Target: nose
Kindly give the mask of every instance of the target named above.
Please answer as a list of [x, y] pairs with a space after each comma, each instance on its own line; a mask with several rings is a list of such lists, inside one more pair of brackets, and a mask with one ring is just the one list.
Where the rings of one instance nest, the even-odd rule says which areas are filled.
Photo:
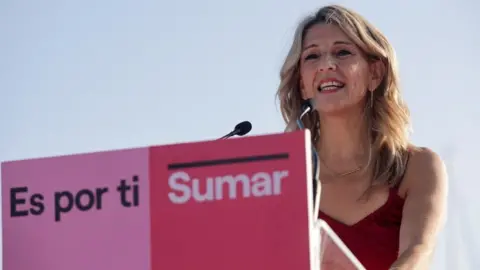
[[336, 69], [336, 63], [332, 56], [329, 54], [328, 54], [323, 57], [319, 57], [321, 58], [318, 60], [317, 70], [319, 71], [334, 70]]

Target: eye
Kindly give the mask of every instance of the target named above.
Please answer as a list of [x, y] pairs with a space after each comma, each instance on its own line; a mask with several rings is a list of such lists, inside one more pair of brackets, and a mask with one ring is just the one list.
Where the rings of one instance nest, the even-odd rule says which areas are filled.
[[353, 54], [350, 51], [342, 49], [342, 50], [337, 51], [337, 54], [336, 52], [337, 57], [343, 57]]
[[319, 55], [314, 53], [311, 53], [307, 55], [307, 57], [306, 55], [304, 59], [306, 60], [315, 59], [319, 57]]

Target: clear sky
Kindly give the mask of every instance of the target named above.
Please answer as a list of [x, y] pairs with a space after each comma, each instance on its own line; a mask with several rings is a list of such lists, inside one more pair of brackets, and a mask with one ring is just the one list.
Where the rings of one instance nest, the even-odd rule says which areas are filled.
[[[480, 236], [467, 234], [480, 226], [479, 185], [477, 176], [480, 128], [475, 125], [480, 121], [479, 88], [475, 80], [479, 78], [480, 19], [475, 18], [480, 7], [480, 1], [470, 0], [377, 1], [372, 0], [331, 2], [307, 0], [298, 1], [266, 0], [223, 1], [219, 0], [160, 1], [144, 0], [22, 1], [2, 0], [0, 7], [0, 161], [208, 139], [220, 137], [231, 130], [238, 121], [249, 120], [253, 123], [252, 135], [283, 131], [283, 125], [274, 94], [279, 82], [279, 70], [291, 41], [294, 28], [302, 16], [325, 4], [333, 3], [344, 4], [361, 13], [382, 30], [392, 42], [399, 58], [403, 92], [412, 112], [414, 143], [430, 147], [439, 152], [448, 162], [454, 175], [450, 175], [452, 188], [450, 218], [444, 235], [460, 239], [457, 243], [449, 239], [448, 246], [459, 251], [460, 257], [450, 259], [449, 263], [464, 260], [472, 267], [480, 262], [468, 249], [480, 249]], [[446, 260], [445, 241], [443, 236], [435, 259], [436, 269], [443, 269]]]

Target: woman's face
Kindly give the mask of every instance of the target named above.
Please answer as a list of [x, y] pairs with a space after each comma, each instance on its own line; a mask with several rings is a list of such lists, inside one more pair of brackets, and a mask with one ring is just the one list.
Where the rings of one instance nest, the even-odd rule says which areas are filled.
[[302, 52], [300, 62], [300, 88], [304, 99], [310, 98], [314, 99], [316, 109], [321, 113], [337, 113], [353, 107], [364, 106], [363, 103], [368, 90], [373, 90], [377, 87], [381, 80], [375, 78], [372, 74], [370, 66], [365, 56], [361, 51], [348, 37], [342, 30], [335, 25], [329, 24], [317, 24], [308, 29], [304, 38]]

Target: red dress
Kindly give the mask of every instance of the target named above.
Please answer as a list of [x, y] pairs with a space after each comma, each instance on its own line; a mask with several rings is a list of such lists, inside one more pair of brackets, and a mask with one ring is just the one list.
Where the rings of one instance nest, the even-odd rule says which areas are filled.
[[387, 201], [383, 206], [360, 221], [353, 225], [348, 226], [320, 212], [319, 218], [325, 221], [342, 240], [367, 270], [388, 270], [397, 258], [399, 245], [399, 234], [404, 201], [397, 193], [397, 189], [391, 189]]

